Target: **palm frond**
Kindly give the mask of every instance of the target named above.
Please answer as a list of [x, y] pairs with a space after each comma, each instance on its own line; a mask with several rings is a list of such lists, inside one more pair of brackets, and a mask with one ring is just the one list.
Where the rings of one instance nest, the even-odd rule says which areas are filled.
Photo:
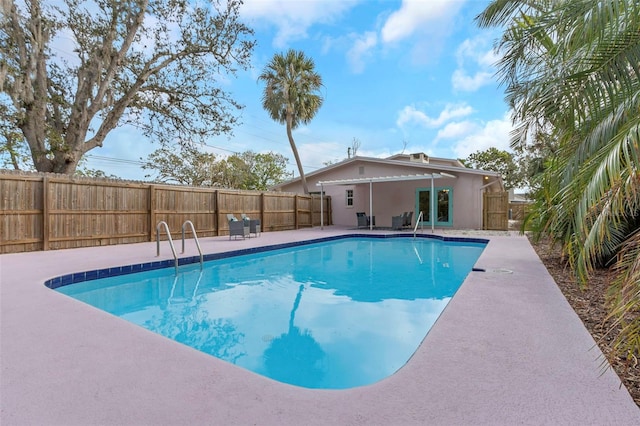
[[[563, 250], [581, 283], [585, 283], [594, 268], [615, 262], [620, 280], [612, 289], [617, 301], [612, 315], [637, 310], [640, 239], [637, 235], [640, 222], [640, 33], [640, 3], [636, 0], [552, 0], [528, 1], [494, 0], [477, 19], [480, 26], [501, 26], [505, 30], [495, 46], [501, 58], [497, 65], [500, 82], [505, 86], [505, 99], [514, 109], [513, 117], [515, 129], [512, 135], [512, 147], [524, 148], [541, 131], [555, 138], [554, 157], [547, 159], [543, 174], [537, 181], [536, 204], [527, 220], [538, 233], [545, 233], [563, 245]], [[624, 348], [638, 348], [640, 324], [624, 323]]]
[[637, 362], [640, 357], [640, 228], [626, 240], [619, 254], [614, 270], [617, 274], [609, 288], [608, 301], [611, 309], [609, 319], [613, 320], [613, 327], [621, 326], [621, 330], [614, 340], [614, 347], [617, 353], [625, 354], [628, 360]]

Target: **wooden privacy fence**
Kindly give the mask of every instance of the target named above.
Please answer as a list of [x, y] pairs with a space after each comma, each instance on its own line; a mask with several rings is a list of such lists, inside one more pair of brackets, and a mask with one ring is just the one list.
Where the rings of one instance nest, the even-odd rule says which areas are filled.
[[485, 192], [483, 196], [483, 229], [488, 230], [508, 230], [508, 216], [509, 196], [508, 192]]
[[[320, 225], [320, 195], [304, 195], [289, 193], [249, 191], [163, 185], [88, 178], [75, 178], [62, 175], [35, 173], [0, 172], [0, 253], [9, 253], [155, 241], [156, 225], [165, 220], [175, 239], [182, 231], [182, 225], [187, 219], [193, 223], [198, 237], [228, 235], [227, 213], [239, 217], [243, 213], [253, 219], [260, 219], [262, 232], [296, 229]], [[324, 224], [331, 224], [331, 198], [323, 197]], [[186, 227], [187, 234], [191, 236], [190, 228]]]
[[530, 207], [530, 203], [509, 203], [508, 207], [509, 209], [509, 219], [512, 220], [523, 221], [528, 214]]

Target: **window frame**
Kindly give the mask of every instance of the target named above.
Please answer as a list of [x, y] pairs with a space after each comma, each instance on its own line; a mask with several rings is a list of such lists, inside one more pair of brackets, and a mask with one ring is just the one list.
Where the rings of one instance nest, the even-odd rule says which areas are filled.
[[346, 208], [354, 208], [354, 189], [352, 188], [350, 189], [346, 189], [345, 192], [345, 204]]

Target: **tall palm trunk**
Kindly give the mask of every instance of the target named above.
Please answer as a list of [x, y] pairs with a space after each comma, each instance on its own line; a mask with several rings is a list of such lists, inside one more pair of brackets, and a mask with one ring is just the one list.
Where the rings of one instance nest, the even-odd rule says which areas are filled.
[[298, 169], [300, 175], [301, 181], [305, 195], [309, 193], [309, 192], [307, 183], [302, 164], [300, 159], [296, 145], [292, 135], [292, 119], [290, 114], [287, 114], [286, 125], [286, 130], [289, 141]]

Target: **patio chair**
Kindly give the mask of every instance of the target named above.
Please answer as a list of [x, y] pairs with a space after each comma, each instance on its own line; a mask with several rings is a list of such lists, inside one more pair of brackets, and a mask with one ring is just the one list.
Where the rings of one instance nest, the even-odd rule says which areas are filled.
[[249, 232], [250, 234], [254, 233], [257, 238], [261, 232], [261, 223], [259, 219], [251, 219], [243, 213], [241, 216], [244, 222], [249, 224]]
[[413, 211], [409, 212], [406, 212], [405, 216], [404, 217], [403, 227], [407, 227], [411, 228], [412, 227], [412, 223]]
[[366, 228], [370, 227], [372, 220], [372, 225], [375, 226], [375, 216], [371, 217], [367, 216], [365, 212], [358, 212], [356, 213], [357, 217], [357, 224], [358, 228]]
[[369, 226], [368, 219], [365, 212], [358, 212], [356, 213], [357, 219], [357, 227], [360, 228], [367, 227]]
[[392, 216], [392, 224], [391, 228], [394, 230], [400, 230], [403, 228], [404, 224], [404, 214], [396, 216]]
[[406, 219], [410, 212], [406, 211], [401, 214], [402, 221], [401, 226], [404, 227], [406, 222]]
[[243, 238], [250, 237], [250, 232], [249, 224], [242, 220], [241, 221], [237, 220], [233, 214], [227, 214], [228, 221], [229, 227], [229, 240], [233, 236], [237, 237], [238, 236], [242, 236]]

